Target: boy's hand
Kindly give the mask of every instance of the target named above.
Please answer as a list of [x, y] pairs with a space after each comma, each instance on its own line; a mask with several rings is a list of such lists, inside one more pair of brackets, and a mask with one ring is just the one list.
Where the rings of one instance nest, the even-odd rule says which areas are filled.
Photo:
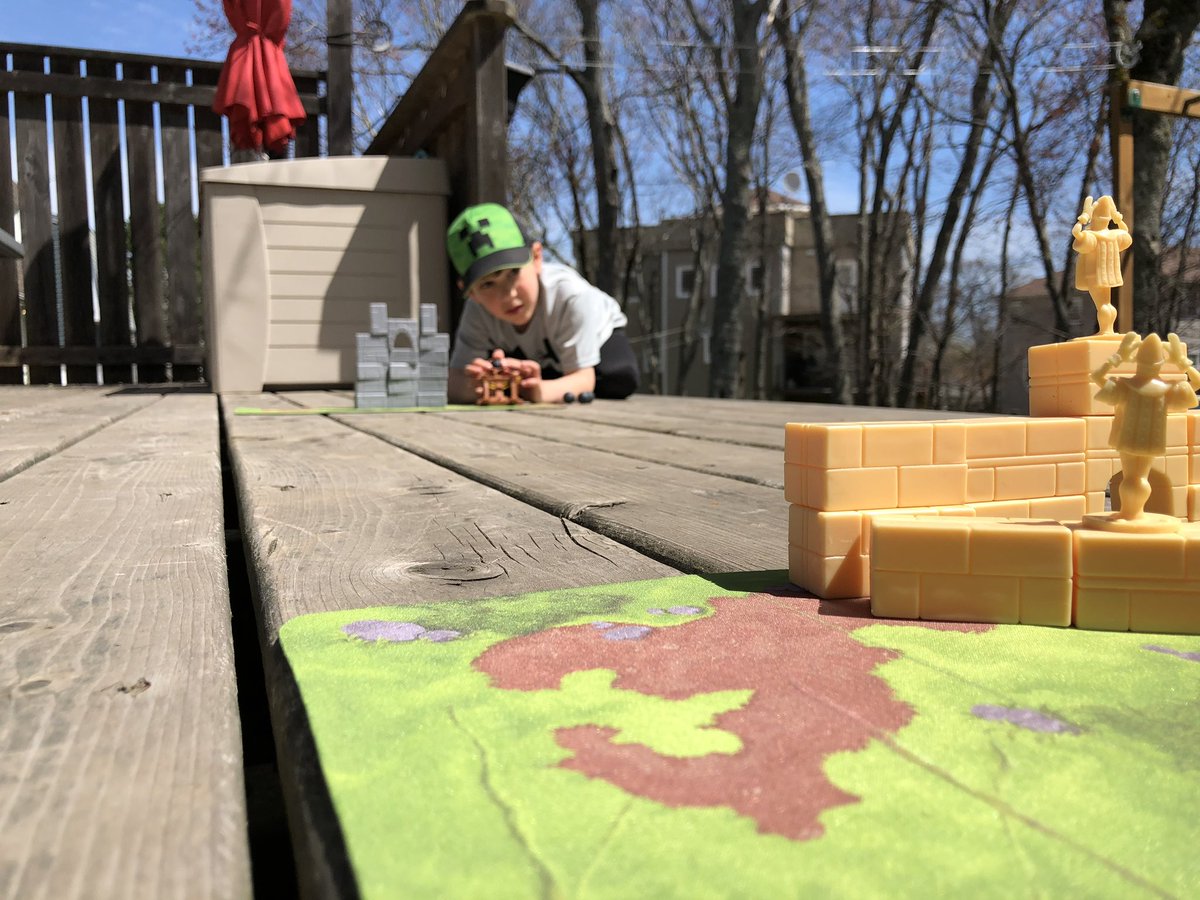
[[541, 375], [541, 367], [537, 361], [529, 360], [510, 360], [520, 365], [518, 369], [522, 379], [519, 390], [522, 397], [531, 402], [541, 402], [543, 381]]

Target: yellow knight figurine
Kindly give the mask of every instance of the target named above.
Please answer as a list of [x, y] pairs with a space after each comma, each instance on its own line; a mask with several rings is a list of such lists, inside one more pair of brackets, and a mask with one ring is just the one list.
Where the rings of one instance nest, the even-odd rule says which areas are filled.
[[[1123, 337], [1117, 352], [1091, 374], [1091, 380], [1101, 388], [1095, 398], [1116, 408], [1108, 444], [1119, 452], [1122, 468], [1119, 512], [1086, 516], [1085, 523], [1088, 527], [1127, 531], [1173, 531], [1179, 527], [1179, 521], [1173, 517], [1144, 513], [1151, 491], [1148, 477], [1155, 459], [1166, 453], [1166, 429], [1168, 413], [1184, 411], [1198, 405], [1196, 391], [1200, 389], [1200, 374], [1187, 357], [1185, 347], [1175, 333], [1169, 334], [1169, 349], [1165, 352], [1159, 335], [1151, 334], [1143, 340], [1133, 331]], [[1169, 361], [1186, 375], [1186, 382], [1168, 383], [1159, 378], [1163, 365]], [[1112, 369], [1136, 357], [1136, 373], [1131, 376], [1119, 377], [1108, 375]]]
[[[1074, 238], [1072, 247], [1079, 255], [1076, 268], [1076, 289], [1088, 291], [1096, 308], [1099, 336], [1115, 336], [1114, 328], [1117, 312], [1111, 301], [1111, 289], [1123, 285], [1120, 254], [1132, 244], [1131, 234], [1111, 196], [1105, 195], [1094, 203], [1090, 196], [1086, 198], [1082, 211], [1071, 231]], [[1117, 224], [1117, 229], [1109, 228], [1110, 222]]]

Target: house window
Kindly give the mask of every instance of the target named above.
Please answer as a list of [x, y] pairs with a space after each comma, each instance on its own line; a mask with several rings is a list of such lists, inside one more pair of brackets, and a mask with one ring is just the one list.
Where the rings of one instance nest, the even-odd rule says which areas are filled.
[[753, 296], [757, 296], [761, 293], [763, 286], [763, 267], [759, 261], [746, 263], [744, 276], [745, 280], [747, 293]]
[[858, 278], [858, 266], [856, 260], [836, 260], [836, 294], [844, 308], [851, 308], [857, 302]]
[[675, 293], [677, 299], [686, 299], [690, 298], [695, 285], [695, 268], [690, 265], [683, 265], [676, 268], [675, 273]]

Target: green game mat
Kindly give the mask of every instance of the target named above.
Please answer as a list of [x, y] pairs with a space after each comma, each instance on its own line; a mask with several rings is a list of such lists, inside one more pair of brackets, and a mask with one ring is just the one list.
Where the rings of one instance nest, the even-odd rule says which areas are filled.
[[862, 601], [820, 602], [782, 586], [783, 573], [739, 579], [691, 576], [504, 598], [307, 615], [286, 622], [279, 637], [299, 687], [355, 875], [363, 897], [628, 898], [891, 896], [1195, 896], [1200, 880], [1195, 818], [1200, 805], [1200, 637], [875, 620]]

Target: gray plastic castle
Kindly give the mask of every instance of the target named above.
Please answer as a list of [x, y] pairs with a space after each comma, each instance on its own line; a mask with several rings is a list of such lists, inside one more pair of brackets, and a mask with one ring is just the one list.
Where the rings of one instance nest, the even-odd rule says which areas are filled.
[[370, 332], [357, 334], [357, 371], [354, 402], [358, 408], [388, 408], [441, 407], [447, 405], [449, 334], [438, 332], [437, 306], [433, 304], [420, 304], [419, 319], [388, 318], [386, 303], [370, 303]]

